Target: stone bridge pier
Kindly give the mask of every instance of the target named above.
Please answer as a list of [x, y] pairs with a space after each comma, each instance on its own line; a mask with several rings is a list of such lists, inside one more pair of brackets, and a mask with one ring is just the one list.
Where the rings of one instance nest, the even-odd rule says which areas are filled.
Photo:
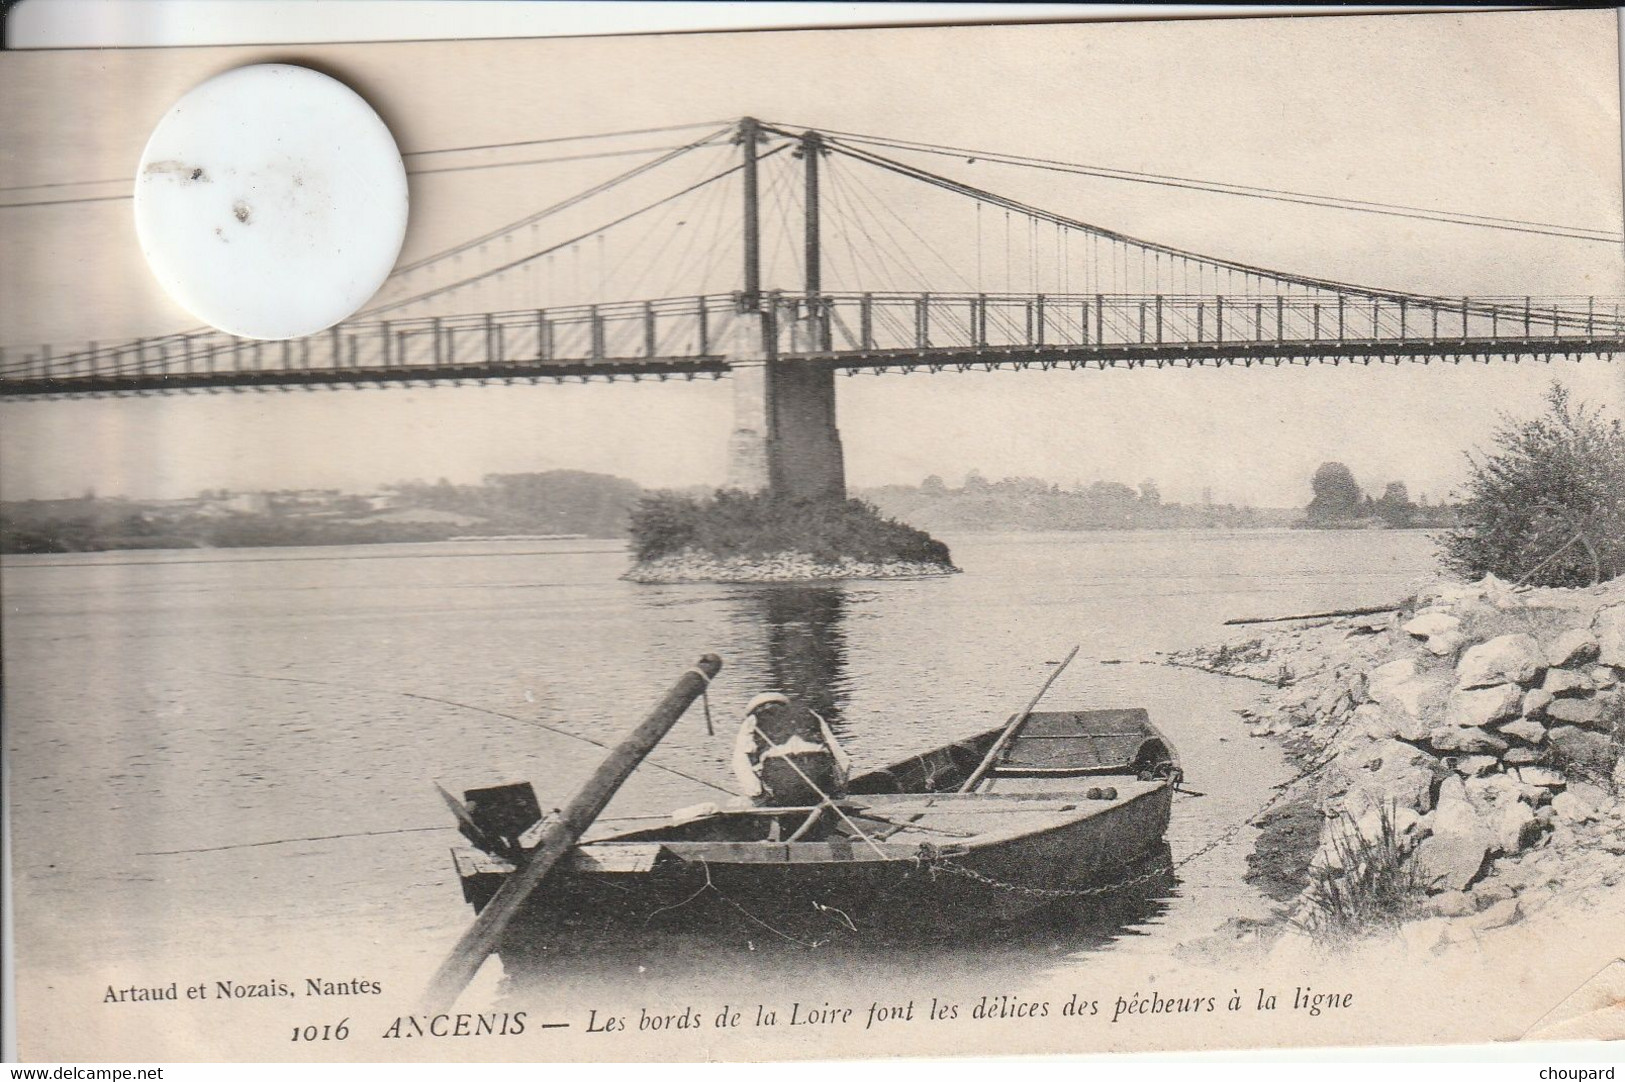
[[[768, 491], [787, 498], [845, 498], [844, 451], [836, 422], [835, 372], [832, 367], [779, 358], [775, 340], [779, 336], [774, 313], [750, 312], [738, 315], [727, 349], [734, 387], [734, 428], [730, 439], [728, 485], [751, 492]], [[816, 319], [798, 318], [785, 320], [792, 349], [813, 349], [821, 329]]]

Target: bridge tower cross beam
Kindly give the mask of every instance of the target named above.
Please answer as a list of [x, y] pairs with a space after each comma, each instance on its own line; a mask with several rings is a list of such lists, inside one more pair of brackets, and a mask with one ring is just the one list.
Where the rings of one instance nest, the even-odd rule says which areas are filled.
[[803, 273], [801, 297], [787, 300], [782, 291], [762, 289], [757, 164], [762, 134], [760, 121], [747, 117], [740, 121], [738, 140], [743, 156], [744, 221], [743, 286], [731, 336], [724, 346], [734, 378], [734, 424], [729, 447], [729, 487], [795, 499], [837, 499], [845, 497], [844, 453], [836, 420], [835, 370], [831, 365], [781, 356], [781, 339], [787, 336], [790, 354], [806, 354], [829, 349], [827, 314], [821, 293], [821, 201], [819, 195], [820, 162], [827, 152], [821, 134], [811, 130], [801, 135], [796, 153], [803, 161], [804, 186]]

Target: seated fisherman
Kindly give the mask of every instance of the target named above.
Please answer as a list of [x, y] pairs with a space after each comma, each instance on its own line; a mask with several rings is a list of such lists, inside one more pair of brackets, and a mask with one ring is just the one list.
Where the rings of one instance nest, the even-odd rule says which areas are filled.
[[808, 707], [780, 693], [764, 693], [749, 702], [736, 743], [733, 764], [742, 792], [761, 806], [806, 806], [820, 803], [824, 797], [838, 798], [844, 794], [851, 762], [822, 717]]

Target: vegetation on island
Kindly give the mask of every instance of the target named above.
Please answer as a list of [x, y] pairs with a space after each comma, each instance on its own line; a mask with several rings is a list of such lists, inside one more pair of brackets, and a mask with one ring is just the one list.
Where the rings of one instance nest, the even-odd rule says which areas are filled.
[[704, 497], [664, 491], [645, 496], [632, 511], [630, 524], [633, 553], [641, 563], [692, 552], [718, 558], [770, 556], [785, 553], [800, 553], [827, 564], [848, 561], [879, 564], [902, 562], [952, 566], [948, 547], [922, 530], [885, 516], [872, 504], [860, 499], [797, 500], [735, 490], [721, 490]]
[[1486, 453], [1468, 455], [1470, 472], [1461, 507], [1462, 525], [1441, 539], [1440, 554], [1445, 567], [1471, 581], [1491, 574], [1508, 581], [1544, 586], [1576, 586], [1606, 581], [1625, 573], [1625, 433], [1618, 418], [1610, 419], [1599, 409], [1571, 402], [1568, 390], [1555, 381], [1548, 390], [1546, 412], [1529, 420], [1503, 416]]

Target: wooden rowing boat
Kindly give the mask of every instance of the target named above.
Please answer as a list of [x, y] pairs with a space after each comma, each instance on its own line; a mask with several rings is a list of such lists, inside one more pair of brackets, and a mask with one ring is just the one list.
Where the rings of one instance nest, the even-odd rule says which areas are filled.
[[[1159, 873], [1147, 864], [1164, 855], [1172, 794], [1181, 774], [1175, 750], [1141, 709], [1029, 712], [1007, 725], [851, 778], [846, 797], [822, 807], [690, 809], [657, 826], [611, 832], [573, 847], [527, 904], [526, 934], [609, 941], [629, 929], [761, 933], [752, 920], [790, 937], [947, 935], [967, 926], [982, 928], [1064, 900], [1103, 896]], [[465, 898], [479, 911], [526, 860], [527, 841], [546, 824], [530, 784], [468, 790], [463, 832], [478, 844], [452, 850]], [[969, 791], [956, 790], [981, 773]]]

